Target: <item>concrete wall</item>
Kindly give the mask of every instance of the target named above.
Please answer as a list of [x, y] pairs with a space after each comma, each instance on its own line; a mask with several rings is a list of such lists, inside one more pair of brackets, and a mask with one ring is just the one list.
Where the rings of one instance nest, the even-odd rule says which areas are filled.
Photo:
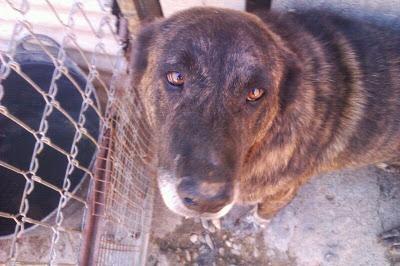
[[297, 10], [311, 9], [312, 8], [333, 10], [336, 13], [340, 13], [345, 15], [352, 16], [377, 22], [400, 28], [400, 0], [328, 0], [330, 1], [324, 0], [319, 1], [311, 0], [272, 0], [272, 9], [279, 10], [288, 10], [292, 9]]

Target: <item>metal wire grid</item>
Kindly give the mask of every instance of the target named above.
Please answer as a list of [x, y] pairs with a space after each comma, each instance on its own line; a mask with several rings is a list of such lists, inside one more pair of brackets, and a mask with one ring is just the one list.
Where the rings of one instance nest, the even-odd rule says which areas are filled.
[[[45, 264], [77, 264], [80, 256], [82, 261], [86, 262], [90, 261], [98, 265], [135, 265], [144, 263], [146, 245], [152, 213], [153, 191], [153, 181], [150, 163], [151, 159], [151, 134], [145, 121], [145, 113], [135, 92], [130, 86], [127, 76], [127, 66], [121, 48], [111, 52], [105, 45], [105, 35], [111, 35], [115, 43], [119, 44], [112, 21], [109, 4], [96, 0], [102, 16], [96, 27], [80, 1], [73, 1], [66, 17], [62, 17], [52, 1], [44, 0], [45, 7], [51, 11], [63, 30], [63, 35], [58, 54], [54, 55], [43, 41], [37, 38], [34, 25], [28, 20], [31, 5], [37, 2], [25, 0], [13, 1], [7, 0], [0, 4], [0, 8], [9, 8], [15, 16], [15, 23], [6, 49], [0, 51], [0, 115], [4, 116], [33, 136], [35, 140], [31, 162], [28, 170], [21, 169], [0, 160], [0, 166], [18, 174], [25, 179], [25, 186], [18, 214], [0, 212], [0, 218], [13, 220], [16, 224], [15, 231], [10, 241], [1, 244], [3, 249], [8, 248], [8, 254], [5, 262], [11, 265], [40, 263]], [[42, 96], [45, 103], [39, 129], [32, 128], [10, 112], [7, 106], [3, 105], [1, 99], [5, 92], [1, 82], [13, 71], [30, 84], [34, 90]], [[54, 71], [48, 92], [42, 89], [23, 72], [15, 57], [18, 40], [25, 35], [29, 35], [52, 61], [54, 66]], [[51, 218], [40, 221], [28, 217], [29, 205], [28, 197], [38, 184], [45, 186], [59, 194], [59, 201], [57, 209]], [[62, 187], [57, 187], [38, 175], [39, 162], [37, 158], [47, 145], [64, 156], [68, 161]], [[48, 128], [48, 117], [56, 110], [63, 114], [75, 129], [75, 135], [69, 151], [58, 146], [46, 135]], [[74, 120], [56, 99], [58, 88], [55, 82], [62, 76], [66, 76], [82, 97], [78, 121]], [[93, 169], [83, 166], [77, 158], [79, 150], [77, 144], [82, 137], [89, 139], [97, 148], [97, 159]], [[70, 51], [75, 51], [75, 56], [83, 65], [87, 82], [84, 88], [80, 87], [69, 72], [65, 64], [66, 57]], [[26, 249], [38, 248], [38, 243], [32, 242], [25, 228], [26, 223], [37, 225], [36, 230], [48, 236], [48, 241], [41, 242], [45, 251], [40, 257], [26, 256]], [[89, 179], [91, 190], [88, 199], [83, 192], [72, 191], [69, 176], [74, 169], [79, 169], [85, 173]], [[76, 27], [76, 21], [85, 21], [96, 41], [90, 54], [82, 48], [79, 39], [79, 31]], [[91, 107], [100, 118], [101, 136], [99, 140], [85, 128], [85, 111]], [[105, 64], [112, 66], [113, 72], [110, 82], [104, 79], [99, 70]], [[94, 84], [99, 95], [105, 95], [105, 108], [101, 109], [93, 100]], [[80, 222], [76, 225], [67, 223], [67, 215], [80, 215]], [[73, 201], [78, 207], [78, 211], [69, 214], [67, 208]], [[72, 251], [65, 255], [66, 242], [72, 243]]]
[[91, 246], [94, 251], [96, 261], [92, 259], [84, 260], [89, 262], [107, 265], [136, 265], [144, 263], [152, 213], [152, 207], [154, 195], [154, 179], [149, 179], [148, 176], [154, 176], [152, 168], [148, 166], [151, 161], [151, 132], [149, 132], [144, 110], [140, 108], [140, 104], [131, 100], [136, 98], [134, 91], [126, 91], [125, 95], [116, 100], [114, 105], [116, 116], [111, 117], [111, 122], [114, 126], [105, 133], [104, 146], [98, 161], [99, 165], [96, 169], [102, 173], [98, 175], [97, 185], [94, 189], [95, 195], [93, 212], [95, 216], [103, 217], [92, 227], [102, 228], [102, 233], [93, 237]]

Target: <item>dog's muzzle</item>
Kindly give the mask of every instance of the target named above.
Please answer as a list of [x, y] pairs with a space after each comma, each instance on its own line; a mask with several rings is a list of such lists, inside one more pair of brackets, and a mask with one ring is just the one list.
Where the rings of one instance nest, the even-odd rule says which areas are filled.
[[159, 171], [158, 184], [163, 199], [168, 208], [170, 208], [173, 212], [186, 217], [199, 217], [209, 219], [214, 219], [219, 218], [227, 214], [234, 205], [236, 193], [234, 188], [230, 189], [227, 189], [226, 184], [220, 183], [202, 182], [190, 177], [177, 178], [171, 173], [167, 171]]

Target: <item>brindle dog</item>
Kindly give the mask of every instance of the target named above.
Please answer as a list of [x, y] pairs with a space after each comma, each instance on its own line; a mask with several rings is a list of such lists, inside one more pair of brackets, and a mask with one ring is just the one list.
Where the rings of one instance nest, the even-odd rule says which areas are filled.
[[[146, 103], [152, 125], [157, 129], [159, 188], [167, 206], [180, 215], [215, 218], [226, 214], [235, 202], [257, 203], [257, 215], [267, 220], [293, 199], [300, 185], [314, 175], [332, 170], [381, 163], [395, 163], [400, 157], [400, 34], [389, 29], [319, 11], [294, 14], [269, 13], [259, 16], [230, 10], [209, 8], [195, 8], [145, 26], [138, 34], [133, 63], [133, 80]], [[386, 240], [400, 244], [400, 231], [393, 230], [383, 236]]]

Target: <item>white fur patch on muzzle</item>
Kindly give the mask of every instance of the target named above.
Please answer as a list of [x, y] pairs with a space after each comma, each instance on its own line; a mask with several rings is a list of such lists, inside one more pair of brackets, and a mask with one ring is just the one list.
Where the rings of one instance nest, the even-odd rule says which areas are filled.
[[[190, 209], [186, 207], [179, 196], [177, 189], [179, 183], [179, 179], [175, 177], [172, 173], [164, 170], [160, 170], [158, 176], [158, 184], [161, 195], [165, 203], [169, 209], [178, 214], [187, 217], [198, 217], [208, 219], [216, 219], [221, 217], [227, 214], [233, 206], [235, 202], [235, 196], [233, 201], [225, 206], [219, 211], [216, 213], [200, 213]], [[235, 195], [238, 193], [234, 193]]]

